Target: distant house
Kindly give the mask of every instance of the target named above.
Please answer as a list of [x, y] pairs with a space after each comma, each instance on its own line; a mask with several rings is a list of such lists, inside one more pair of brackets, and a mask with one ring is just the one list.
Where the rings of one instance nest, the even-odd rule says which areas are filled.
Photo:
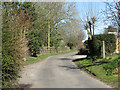
[[116, 53], [120, 53], [120, 32], [118, 35], [118, 32], [108, 32], [108, 34], [114, 34], [116, 37]]

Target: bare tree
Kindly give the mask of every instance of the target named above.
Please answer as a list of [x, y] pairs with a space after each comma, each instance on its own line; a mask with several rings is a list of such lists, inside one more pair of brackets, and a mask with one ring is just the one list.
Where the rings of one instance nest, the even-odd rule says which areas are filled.
[[[77, 15], [78, 15], [76, 11], [76, 8], [74, 3], [65, 3], [61, 2], [63, 3], [53, 2], [46, 2], [48, 3], [43, 2], [41, 3], [37, 3], [36, 7], [36, 11], [40, 13], [37, 14], [39, 15], [38, 20], [40, 28], [42, 27], [42, 29], [45, 25], [44, 31], [46, 28], [47, 32], [47, 45], [49, 49], [51, 45], [51, 39], [52, 41], [51, 37], [52, 38], [51, 34], [54, 32], [56, 32], [56, 34], [60, 34], [59, 33], [61, 29], [62, 31], [61, 26], [64, 27], [66, 26], [64, 24], [70, 23], [69, 24], [73, 22], [76, 14]], [[45, 26], [46, 25], [48, 26]]]
[[[118, 34], [117, 38], [118, 37], [119, 44], [120, 42], [120, 1], [118, 0], [113, 0], [113, 2], [105, 2], [106, 4], [106, 13], [107, 17], [106, 21], [109, 21], [113, 23], [111, 24], [115, 24], [113, 25], [117, 26], [118, 30], [117, 29]], [[120, 51], [120, 45], [119, 47], [119, 53]]]
[[85, 14], [83, 14], [84, 18], [82, 16], [81, 19], [83, 23], [84, 29], [87, 30], [87, 31], [88, 36], [91, 40], [93, 35], [94, 37], [95, 32], [95, 28], [96, 24], [99, 19], [99, 13], [96, 11], [99, 11], [97, 7], [96, 9], [96, 5], [94, 8], [94, 4], [93, 6], [91, 2], [90, 5], [91, 3], [90, 7], [88, 4], [88, 11], [84, 11]]
[[113, 0], [113, 2], [105, 2], [106, 6], [106, 11], [105, 11], [107, 19], [106, 17], [106, 21], [109, 21], [115, 25], [118, 26], [118, 32], [120, 32], [119, 25], [120, 27], [120, 4], [119, 0]]

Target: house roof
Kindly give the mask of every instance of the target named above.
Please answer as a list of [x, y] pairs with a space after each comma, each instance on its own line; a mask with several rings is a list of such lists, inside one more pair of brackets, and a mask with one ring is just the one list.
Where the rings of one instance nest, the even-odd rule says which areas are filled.
[[117, 36], [118, 34], [118, 32], [108, 32], [108, 34], [113, 34]]
[[113, 34], [117, 36], [118, 37], [120, 37], [120, 33], [116, 32], [108, 32], [108, 34]]

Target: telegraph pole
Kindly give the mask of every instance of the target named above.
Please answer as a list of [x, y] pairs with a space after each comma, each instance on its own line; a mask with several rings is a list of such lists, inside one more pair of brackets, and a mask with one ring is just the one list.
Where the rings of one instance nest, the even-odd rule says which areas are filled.
[[120, 0], [118, 3], [119, 7], [118, 8], [118, 37], [117, 35], [118, 41], [118, 43], [119, 47], [118, 45], [119, 51], [120, 54]]

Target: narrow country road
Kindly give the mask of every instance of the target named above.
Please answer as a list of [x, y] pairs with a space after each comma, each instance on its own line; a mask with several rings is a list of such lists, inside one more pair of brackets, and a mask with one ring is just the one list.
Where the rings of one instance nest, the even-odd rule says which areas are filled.
[[20, 83], [22, 87], [37, 88], [110, 88], [109, 86], [98, 80], [97, 80], [86, 73], [77, 68], [73, 62], [72, 61], [72, 55], [76, 54], [76, 52], [72, 52], [72, 53], [65, 54], [63, 55], [59, 55], [51, 56], [44, 60], [38, 63], [30, 65], [25, 66], [23, 69], [21, 73], [21, 77], [23, 77], [19, 79], [19, 83]]

